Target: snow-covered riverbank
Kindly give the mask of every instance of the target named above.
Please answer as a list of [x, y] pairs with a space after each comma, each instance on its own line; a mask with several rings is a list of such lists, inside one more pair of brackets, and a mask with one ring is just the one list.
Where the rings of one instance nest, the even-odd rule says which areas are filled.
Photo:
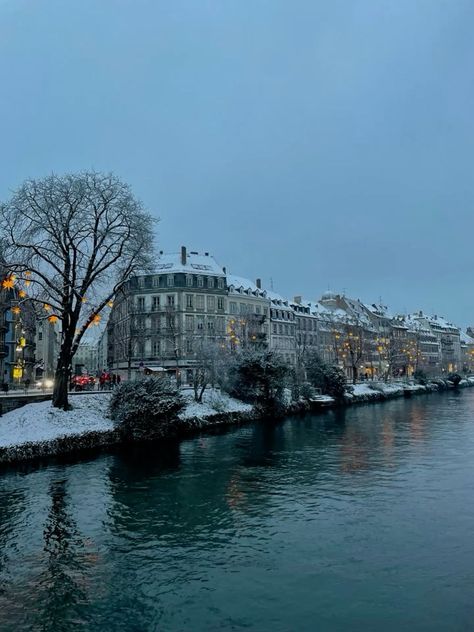
[[[72, 410], [66, 412], [53, 408], [50, 401], [28, 404], [0, 417], [0, 463], [5, 463], [59, 454], [87, 448], [94, 448], [118, 443], [120, 439], [113, 422], [108, 416], [109, 393], [96, 393], [71, 396]], [[193, 431], [238, 423], [255, 419], [253, 407], [214, 389], [208, 389], [204, 394], [203, 403], [195, 403], [192, 390], [185, 390], [183, 394], [187, 403], [180, 415], [180, 423], [177, 427], [178, 433], [187, 434]], [[368, 383], [354, 385], [342, 405], [381, 401], [392, 398], [432, 392], [446, 388], [440, 381], [425, 386], [401, 383]], [[287, 413], [311, 411], [342, 404], [327, 396], [319, 396], [309, 403], [292, 404]], [[462, 380], [460, 387], [474, 386], [474, 377]]]

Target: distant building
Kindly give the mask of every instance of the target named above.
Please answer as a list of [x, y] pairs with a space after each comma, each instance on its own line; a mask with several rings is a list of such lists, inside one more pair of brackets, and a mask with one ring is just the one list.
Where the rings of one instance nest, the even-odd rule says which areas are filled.
[[36, 351], [35, 356], [35, 377], [38, 378], [52, 379], [54, 377], [59, 349], [59, 329], [58, 324], [52, 324], [46, 319], [39, 319], [36, 321], [35, 338]]
[[91, 375], [95, 375], [98, 367], [98, 346], [96, 342], [81, 342], [79, 345], [73, 360], [73, 374], [78, 375], [85, 373]]

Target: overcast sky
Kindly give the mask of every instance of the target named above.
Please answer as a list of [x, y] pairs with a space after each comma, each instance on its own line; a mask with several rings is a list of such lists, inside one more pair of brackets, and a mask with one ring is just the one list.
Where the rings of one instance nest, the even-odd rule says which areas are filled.
[[368, 302], [381, 299], [399, 313], [421, 308], [431, 313], [443, 314], [462, 325], [473, 323], [474, 221], [474, 2], [470, 0], [168, 0], [0, 0], [0, 200], [26, 178], [89, 168], [113, 171], [127, 182], [155, 215], [160, 217], [158, 248], [176, 252], [182, 243], [192, 250], [209, 251], [231, 272], [262, 281], [288, 297], [298, 294], [316, 300], [328, 287]]

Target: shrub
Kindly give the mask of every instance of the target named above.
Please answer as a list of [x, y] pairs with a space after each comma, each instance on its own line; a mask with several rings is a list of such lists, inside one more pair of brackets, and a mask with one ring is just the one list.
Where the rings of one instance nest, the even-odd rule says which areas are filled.
[[277, 355], [268, 351], [245, 351], [238, 354], [229, 370], [229, 388], [231, 395], [237, 398], [254, 404], [260, 413], [265, 416], [277, 415], [282, 413], [284, 409], [284, 391], [287, 373], [287, 367]]
[[461, 382], [462, 378], [462, 377], [460, 374], [456, 373], [452, 373], [448, 375], [447, 380], [456, 386]]
[[178, 414], [184, 406], [184, 401], [176, 387], [168, 378], [148, 377], [135, 382], [123, 382], [113, 392], [109, 407], [109, 414], [116, 423], [118, 429], [123, 439], [136, 441], [152, 439], [165, 436], [171, 431], [176, 424]]
[[306, 369], [308, 380], [315, 388], [319, 388], [323, 394], [327, 394], [337, 399], [342, 399], [347, 389], [346, 382], [346, 377], [342, 369], [336, 366], [330, 365], [321, 359], [319, 355], [314, 353], [309, 355], [306, 360]]
[[415, 382], [419, 384], [424, 385], [427, 383], [427, 376], [425, 372], [421, 369], [417, 369], [414, 373], [413, 376], [415, 380]]
[[301, 385], [300, 390], [300, 397], [308, 401], [312, 398], [313, 398], [315, 394], [315, 390], [313, 386], [308, 382], [305, 382]]

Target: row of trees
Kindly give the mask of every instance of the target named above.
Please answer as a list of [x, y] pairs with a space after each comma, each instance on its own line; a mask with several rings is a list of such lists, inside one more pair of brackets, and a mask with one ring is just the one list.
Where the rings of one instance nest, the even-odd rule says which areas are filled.
[[[354, 315], [341, 318], [330, 314], [325, 314], [319, 332], [319, 347], [325, 341], [324, 354], [336, 364], [345, 367], [348, 371], [354, 384], [358, 381], [360, 374], [360, 367], [362, 363], [372, 375], [377, 374], [379, 378], [387, 380], [394, 375], [400, 373], [407, 374], [409, 367], [413, 372], [422, 368], [427, 360], [422, 350], [422, 333], [418, 331], [409, 331], [403, 327], [398, 327], [396, 323], [386, 323], [381, 326]], [[296, 347], [297, 357], [297, 363], [301, 364], [308, 353], [311, 353], [311, 347], [308, 343], [309, 334], [305, 332], [299, 334]]]
[[[316, 388], [337, 399], [344, 398], [346, 383], [344, 373], [337, 367], [326, 364], [315, 354], [307, 356], [306, 381], [299, 383], [296, 372], [290, 370], [278, 354], [263, 350], [245, 350], [219, 357], [210, 353], [195, 371], [196, 378], [195, 389], [196, 401], [202, 401], [202, 396], [208, 384], [218, 385], [232, 396], [253, 405], [261, 417], [276, 418], [285, 412], [289, 394], [292, 390], [293, 399], [310, 399], [315, 393]], [[143, 440], [167, 436], [176, 430], [177, 415], [185, 405], [184, 399], [176, 383], [167, 377], [158, 378], [146, 377], [140, 380], [122, 383], [113, 393], [110, 405], [110, 412], [124, 440]]]

